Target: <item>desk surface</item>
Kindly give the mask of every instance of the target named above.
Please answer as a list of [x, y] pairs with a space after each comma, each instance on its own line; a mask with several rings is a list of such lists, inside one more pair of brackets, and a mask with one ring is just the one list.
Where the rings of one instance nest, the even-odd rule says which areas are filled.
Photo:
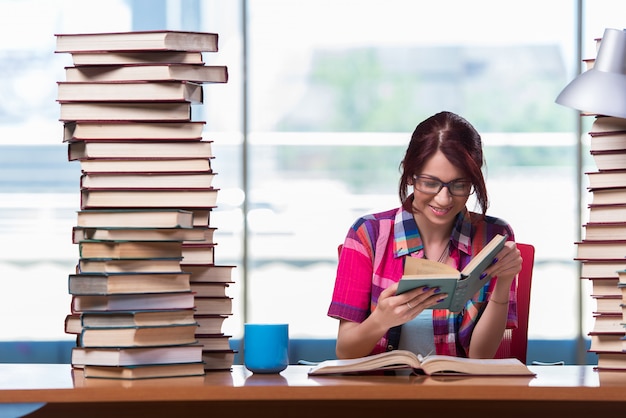
[[129, 381], [87, 378], [73, 374], [70, 365], [34, 364], [0, 364], [0, 403], [47, 403], [46, 408], [53, 405], [78, 406], [98, 405], [98, 410], [103, 411], [113, 404], [139, 405], [144, 407], [158, 405], [162, 413], [165, 404], [190, 406], [195, 404], [202, 410], [219, 404], [235, 416], [233, 405], [255, 407], [277, 403], [298, 405], [299, 410], [309, 404], [329, 408], [335, 411], [350, 411], [357, 406], [371, 405], [366, 409], [374, 414], [377, 405], [383, 411], [389, 411], [389, 403], [408, 406], [417, 401], [422, 407], [430, 405], [441, 413], [441, 407], [466, 406], [481, 402], [491, 407], [506, 406], [511, 417], [511, 405], [527, 405], [524, 414], [529, 414], [528, 405], [542, 401], [543, 413], [551, 409], [563, 411], [563, 407], [568, 404], [573, 413], [590, 409], [623, 412], [626, 407], [626, 372], [597, 372], [590, 366], [531, 366], [537, 377], [434, 377], [402, 375], [398, 376], [335, 376], [307, 377], [308, 366], [292, 366], [278, 375], [254, 375], [241, 366], [235, 366], [231, 372], [208, 372], [204, 377], [173, 378]]

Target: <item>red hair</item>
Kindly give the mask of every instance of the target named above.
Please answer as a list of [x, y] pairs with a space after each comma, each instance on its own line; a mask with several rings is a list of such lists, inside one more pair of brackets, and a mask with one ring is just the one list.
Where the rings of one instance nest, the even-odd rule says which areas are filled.
[[417, 125], [412, 135], [404, 157], [400, 165], [401, 175], [399, 186], [399, 197], [405, 210], [413, 212], [408, 193], [408, 189], [414, 175], [419, 175], [427, 162], [439, 149], [450, 162], [464, 172], [464, 176], [471, 181], [474, 187], [478, 204], [485, 216], [488, 206], [488, 199], [485, 182], [482, 171], [484, 160], [481, 137], [477, 130], [465, 119], [451, 112], [443, 111], [432, 116]]

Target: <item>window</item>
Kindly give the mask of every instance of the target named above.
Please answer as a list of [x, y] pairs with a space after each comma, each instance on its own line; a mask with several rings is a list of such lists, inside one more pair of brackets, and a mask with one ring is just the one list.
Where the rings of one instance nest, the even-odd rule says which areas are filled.
[[[537, 249], [530, 324], [530, 339], [569, 339], [578, 336], [579, 275], [573, 258], [580, 228], [577, 183], [575, 113], [554, 103], [555, 97], [576, 73], [576, 2], [564, 0], [507, 4], [495, 0], [420, 2], [405, 0], [340, 0], [290, 1], [166, 0], [158, 1], [0, 0], [0, 88], [8, 98], [0, 108], [0, 233], [4, 242], [0, 270], [2, 279], [0, 314], [17, 319], [3, 324], [2, 340], [67, 340], [62, 323], [70, 308], [66, 282], [79, 256], [69, 237], [78, 205], [78, 166], [67, 161], [61, 138], [55, 82], [63, 79], [63, 69], [70, 57], [54, 53], [55, 33], [167, 28], [219, 32], [220, 52], [206, 55], [207, 63], [228, 64], [230, 76], [228, 85], [205, 85], [205, 137], [214, 139], [216, 182], [221, 192], [212, 222], [217, 228], [216, 261], [237, 266], [232, 293], [237, 314], [225, 323], [226, 332], [239, 337], [244, 322], [289, 322], [292, 337], [333, 338], [338, 323], [326, 317], [336, 269], [336, 250], [352, 222], [360, 215], [397, 206], [398, 165], [411, 132], [419, 121], [443, 109], [461, 113], [481, 131], [485, 146], [491, 214], [507, 219], [514, 227], [518, 241], [533, 243]], [[601, 36], [604, 27], [620, 27], [616, 20], [625, 7], [620, 0], [593, 1], [584, 11], [584, 55], [593, 55], [593, 38]], [[248, 40], [243, 44], [242, 20]]]

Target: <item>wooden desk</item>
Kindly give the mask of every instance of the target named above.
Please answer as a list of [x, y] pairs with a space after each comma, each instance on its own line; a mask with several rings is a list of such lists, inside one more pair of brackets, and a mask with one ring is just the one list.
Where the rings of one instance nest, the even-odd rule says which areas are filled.
[[457, 417], [478, 416], [482, 418], [501, 417], [535, 418], [539, 416], [596, 417], [622, 416], [626, 409], [626, 372], [595, 372], [591, 366], [530, 366], [537, 374], [536, 378], [516, 377], [471, 377], [377, 376], [307, 377], [307, 366], [291, 366], [279, 375], [253, 375], [241, 366], [235, 366], [231, 372], [210, 372], [205, 377], [126, 381], [74, 378], [69, 365], [27, 364], [0, 364], [0, 404], [9, 409], [9, 404], [46, 404], [28, 417], [87, 417], [91, 418], [119, 416], [148, 417], [189, 417], [194, 416], [229, 417], [290, 417], [343, 418], [419, 416], [426, 413], [439, 417], [453, 416]]

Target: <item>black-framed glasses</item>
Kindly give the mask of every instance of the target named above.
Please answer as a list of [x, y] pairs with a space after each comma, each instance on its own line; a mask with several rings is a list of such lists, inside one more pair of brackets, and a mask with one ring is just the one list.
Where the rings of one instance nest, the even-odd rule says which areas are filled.
[[454, 180], [446, 183], [435, 177], [423, 175], [413, 175], [413, 184], [414, 188], [423, 193], [427, 194], [436, 195], [446, 186], [451, 195], [461, 197], [465, 197], [469, 196], [474, 192], [474, 188], [472, 182], [467, 180]]

